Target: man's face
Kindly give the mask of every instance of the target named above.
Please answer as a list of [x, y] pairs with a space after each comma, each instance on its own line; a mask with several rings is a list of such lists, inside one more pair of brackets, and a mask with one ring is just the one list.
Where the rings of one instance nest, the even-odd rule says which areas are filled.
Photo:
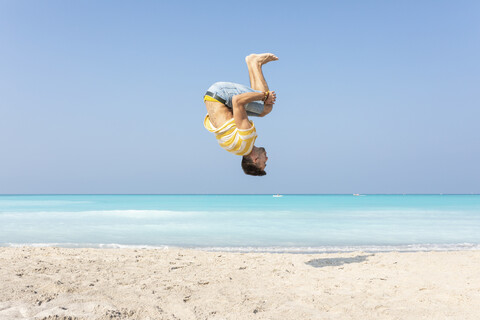
[[265, 170], [267, 159], [268, 161], [268, 157], [265, 148], [261, 147], [260, 146], [258, 153], [257, 166], [263, 170]]

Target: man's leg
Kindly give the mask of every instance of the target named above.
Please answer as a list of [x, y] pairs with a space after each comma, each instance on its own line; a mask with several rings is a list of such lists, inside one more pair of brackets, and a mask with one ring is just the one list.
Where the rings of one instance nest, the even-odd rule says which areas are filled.
[[[262, 66], [268, 62], [278, 60], [278, 58], [274, 54], [268, 53], [261, 54], [251, 54], [245, 58], [247, 65], [249, 73], [250, 83], [252, 89], [262, 91], [269, 91], [268, 85], [264, 77], [262, 70]], [[263, 113], [258, 116], [262, 117], [265, 116], [272, 111], [273, 105], [265, 105]]]
[[262, 91], [269, 91], [267, 83], [263, 75], [262, 69], [262, 65], [263, 65], [271, 61], [279, 60], [274, 54], [268, 53], [261, 54], [251, 54], [245, 58], [247, 65], [249, 73], [250, 83], [252, 89]]

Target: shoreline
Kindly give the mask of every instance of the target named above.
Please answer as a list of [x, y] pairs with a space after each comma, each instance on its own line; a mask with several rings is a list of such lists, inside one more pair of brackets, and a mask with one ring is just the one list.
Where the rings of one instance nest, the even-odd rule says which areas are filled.
[[152, 249], [120, 249], [110, 250], [86, 248], [24, 247], [14, 248], [0, 247], [0, 319], [75, 319], [255, 319], [435, 319], [475, 319], [478, 315], [480, 300], [479, 250], [431, 252], [352, 252], [309, 254], [215, 252], [199, 250], [172, 248], [162, 250]]
[[250, 253], [265, 253], [288, 254], [320, 254], [347, 253], [360, 251], [370, 253], [407, 252], [443, 252], [466, 251], [476, 251], [480, 250], [480, 244], [474, 243], [433, 244], [382, 245], [356, 245], [308, 247], [292, 247], [270, 246], [261, 247], [249, 246], [237, 246], [233, 247], [223, 246], [217, 246], [189, 247], [166, 245], [135, 245], [111, 243], [14, 243], [0, 243], [0, 248], [54, 248], [77, 249], [129, 249], [152, 250], [194, 250], [210, 252]]

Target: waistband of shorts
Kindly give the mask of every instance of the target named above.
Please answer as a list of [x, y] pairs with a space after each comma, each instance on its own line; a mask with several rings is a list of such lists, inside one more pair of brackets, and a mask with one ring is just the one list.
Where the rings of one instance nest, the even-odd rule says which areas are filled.
[[225, 100], [219, 96], [215, 93], [209, 92], [211, 91], [207, 91], [205, 94], [205, 96], [208, 96], [219, 102], [223, 104], [226, 104], [226, 100]]

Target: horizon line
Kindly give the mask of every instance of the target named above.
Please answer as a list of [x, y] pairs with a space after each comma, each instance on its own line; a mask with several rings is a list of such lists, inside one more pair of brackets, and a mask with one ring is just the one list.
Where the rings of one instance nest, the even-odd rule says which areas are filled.
[[480, 195], [480, 193], [0, 193], [0, 196], [25, 196], [46, 195], [44, 196], [53, 195], [277, 195], [275, 194], [284, 195]]

